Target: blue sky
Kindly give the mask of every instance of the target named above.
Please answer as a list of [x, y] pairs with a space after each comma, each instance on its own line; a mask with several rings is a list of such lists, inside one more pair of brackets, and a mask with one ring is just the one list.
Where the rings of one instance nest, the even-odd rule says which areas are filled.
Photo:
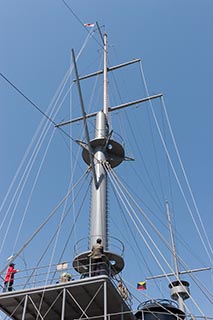
[[[109, 50], [112, 55], [109, 60], [112, 65], [141, 57], [150, 94], [163, 93], [172, 126], [182, 159], [210, 241], [212, 242], [212, 219], [213, 173], [212, 167], [213, 159], [212, 144], [213, 130], [212, 123], [213, 113], [212, 108], [213, 46], [212, 41], [213, 19], [213, 1], [140, 0], [124, 1], [117, 0], [99, 1], [90, 0], [66, 1], [77, 17], [72, 14], [61, 0], [14, 1], [10, 0], [2, 0], [0, 4], [0, 37], [1, 41], [0, 60], [0, 72], [13, 83], [45, 112], [58, 86], [70, 66], [70, 52], [73, 47], [78, 53], [89, 31], [80, 24], [98, 22], [108, 34]], [[0, 138], [1, 157], [0, 162], [0, 200], [3, 200], [24, 153], [42, 117], [40, 113], [0, 77], [0, 111], [1, 115]], [[56, 133], [53, 147], [48, 152], [47, 163], [42, 170], [41, 178], [35, 191], [36, 195], [29, 209], [33, 213], [33, 217], [27, 216], [26, 220], [30, 229], [40, 223], [47, 214], [67, 191], [68, 176], [64, 169], [70, 164], [67, 149], [68, 140], [60, 134]], [[205, 266], [209, 265], [208, 259], [196, 235], [193, 242], [194, 232], [191, 228], [192, 223], [180, 201], [181, 196], [177, 193], [176, 222], [181, 228], [190, 245], [195, 245], [195, 250]], [[90, 42], [95, 54], [93, 59], [92, 50], [83, 54], [79, 66], [80, 74], [96, 70], [95, 62], [100, 53], [100, 44], [97, 36]], [[145, 96], [145, 91], [139, 91], [139, 80], [131, 81], [132, 73], [127, 69], [129, 81], [120, 84], [127, 86], [123, 93], [123, 102]], [[69, 103], [67, 99], [55, 122], [69, 119]], [[12, 248], [8, 239], [1, 253], [1, 267], [5, 265], [6, 258], [10, 255]], [[134, 155], [134, 147], [130, 140], [131, 133], [127, 131], [123, 137], [128, 140], [128, 152]], [[132, 282], [136, 282], [147, 276], [139, 269], [137, 275], [130, 277]], [[14, 221], [10, 233], [13, 244], [16, 226]], [[74, 108], [73, 114], [77, 117], [80, 113], [79, 102]], [[122, 171], [132, 183], [138, 183], [126, 173], [127, 164]], [[128, 120], [136, 121], [138, 116], [135, 110]], [[142, 150], [149, 149], [150, 137], [147, 143], [143, 141]], [[209, 273], [200, 277], [203, 281], [210, 282]], [[142, 126], [146, 127], [146, 120], [141, 112]], [[79, 165], [79, 173], [86, 169], [83, 163]], [[208, 303], [205, 307], [207, 314], [212, 314]], [[76, 138], [79, 133], [76, 126], [73, 133]], [[15, 214], [23, 210], [24, 205], [20, 205]], [[22, 231], [23, 238], [28, 237], [26, 229]], [[193, 261], [191, 268], [200, 267]], [[86, 233], [86, 225], [81, 235]], [[115, 116], [114, 124], [117, 125]], [[87, 97], [84, 91], [86, 101]]]

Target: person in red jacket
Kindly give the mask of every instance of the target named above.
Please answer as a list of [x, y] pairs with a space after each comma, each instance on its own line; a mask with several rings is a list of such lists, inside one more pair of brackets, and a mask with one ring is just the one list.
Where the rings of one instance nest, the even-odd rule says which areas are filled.
[[6, 274], [4, 280], [4, 290], [3, 290], [4, 292], [8, 291], [12, 291], [13, 290], [13, 286], [12, 288], [14, 281], [14, 274], [18, 272], [20, 270], [16, 270], [14, 267], [15, 265], [14, 263], [10, 263]]

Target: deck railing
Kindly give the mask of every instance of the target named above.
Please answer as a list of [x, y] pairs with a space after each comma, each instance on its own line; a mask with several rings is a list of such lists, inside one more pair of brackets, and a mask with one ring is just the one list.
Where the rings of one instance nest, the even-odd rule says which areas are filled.
[[[90, 263], [89, 265], [85, 265], [85, 273], [78, 274], [72, 266], [72, 261], [63, 262], [59, 264], [48, 265], [22, 270], [15, 274], [14, 283], [12, 287], [12, 291], [17, 291], [26, 289], [30, 289], [42, 287], [46, 287], [55, 284], [61, 284], [92, 277], [96, 277], [105, 275], [109, 277], [114, 286], [117, 288], [119, 293], [128, 305], [131, 306], [131, 295], [130, 293], [124, 284], [127, 294], [123, 295], [119, 288], [118, 283], [122, 282], [122, 279], [118, 275], [115, 277], [111, 277], [111, 269], [114, 267], [110, 265], [106, 259], [103, 259], [103, 261], [98, 263]], [[1, 286], [2, 288], [2, 292], [6, 292], [8, 289], [4, 289], [3, 278]]]

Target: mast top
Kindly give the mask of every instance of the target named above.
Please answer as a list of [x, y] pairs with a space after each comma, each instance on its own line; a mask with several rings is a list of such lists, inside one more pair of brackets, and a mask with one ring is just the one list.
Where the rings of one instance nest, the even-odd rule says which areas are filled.
[[105, 32], [104, 37], [104, 64], [103, 73], [104, 79], [103, 85], [104, 83], [103, 98], [103, 111], [107, 118], [108, 120], [108, 77], [107, 72], [108, 74], [107, 63], [108, 65], [107, 58], [107, 35]]

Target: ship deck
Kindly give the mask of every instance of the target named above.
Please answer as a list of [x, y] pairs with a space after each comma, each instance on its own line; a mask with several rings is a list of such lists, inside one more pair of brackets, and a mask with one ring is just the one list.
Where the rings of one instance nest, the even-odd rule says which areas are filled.
[[127, 304], [123, 299], [115, 286], [109, 277], [105, 275], [100, 276], [90, 277], [84, 279], [76, 280], [64, 283], [58, 283], [40, 287], [9, 292], [7, 292], [0, 294], [0, 310], [12, 319], [17, 320], [22, 320], [41, 319], [52, 320], [59, 319], [63, 320], [82, 319], [108, 319], [115, 320], [120, 319], [131, 320], [136, 318]]

